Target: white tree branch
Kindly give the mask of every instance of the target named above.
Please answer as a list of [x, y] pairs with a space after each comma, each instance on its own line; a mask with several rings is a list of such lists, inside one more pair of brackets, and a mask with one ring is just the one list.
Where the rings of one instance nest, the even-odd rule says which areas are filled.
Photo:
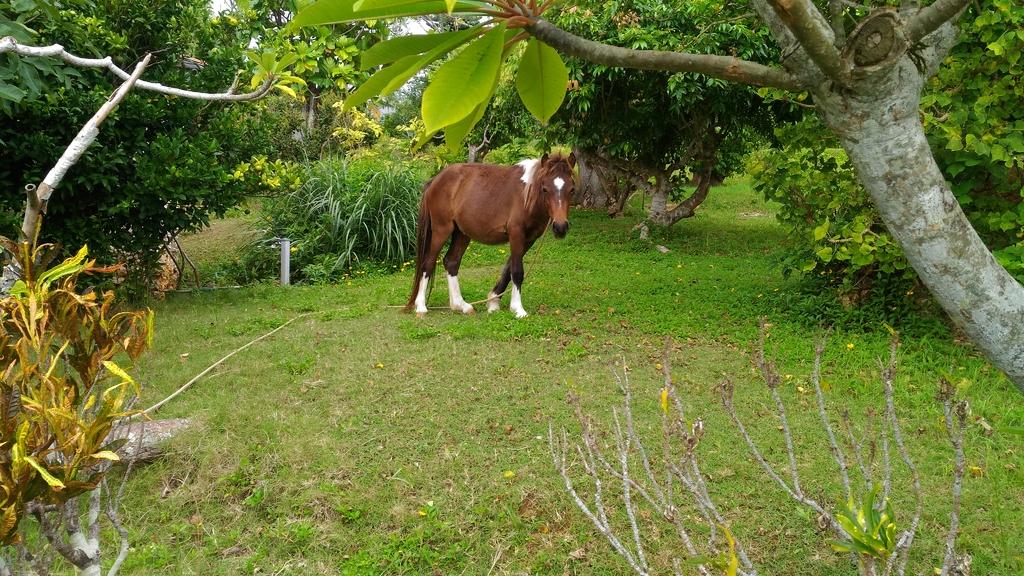
[[930, 5], [922, 9], [906, 22], [906, 37], [912, 43], [917, 42], [947, 22], [954, 22], [962, 11], [970, 4], [970, 0], [937, 0]]
[[[106, 68], [121, 80], [128, 80], [131, 75], [113, 63], [111, 57], [97, 58], [83, 58], [67, 52], [64, 47], [58, 44], [42, 47], [20, 44], [11, 36], [0, 38], [0, 53], [11, 52], [22, 56], [55, 58], [77, 67], [88, 68]], [[159, 83], [140, 80], [135, 83], [138, 88], [178, 97], [210, 101], [229, 101], [236, 102], [258, 99], [267, 93], [273, 85], [273, 78], [269, 78], [254, 91], [240, 94], [234, 93], [234, 86], [226, 92], [216, 93], [193, 91], [169, 86]]]

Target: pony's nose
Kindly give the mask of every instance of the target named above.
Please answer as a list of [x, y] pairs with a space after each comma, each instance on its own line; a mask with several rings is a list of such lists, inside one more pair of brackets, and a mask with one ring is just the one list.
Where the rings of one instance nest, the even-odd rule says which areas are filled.
[[557, 222], [557, 221], [552, 223], [552, 229], [556, 238], [561, 238], [565, 237], [568, 231], [569, 227], [569, 222], [565, 221]]

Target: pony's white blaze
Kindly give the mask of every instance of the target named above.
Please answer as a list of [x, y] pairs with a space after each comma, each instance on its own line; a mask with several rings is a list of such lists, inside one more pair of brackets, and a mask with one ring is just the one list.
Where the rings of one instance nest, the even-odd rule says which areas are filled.
[[510, 310], [514, 313], [517, 318], [522, 318], [527, 316], [528, 314], [524, 308], [521, 301], [521, 293], [517, 286], [513, 284], [510, 305]]
[[565, 185], [565, 181], [561, 178], [560, 177], [556, 177], [553, 181], [554, 184], [558, 191], [561, 191]]
[[424, 273], [419, 283], [417, 295], [415, 301], [415, 311], [417, 315], [427, 314], [426, 297], [429, 279], [427, 274]]
[[447, 276], [449, 291], [450, 308], [455, 311], [466, 313], [472, 312], [473, 307], [462, 298], [458, 278], [449, 274]]
[[492, 291], [488, 293], [487, 304], [487, 309], [488, 313], [492, 313], [500, 310], [500, 296]]

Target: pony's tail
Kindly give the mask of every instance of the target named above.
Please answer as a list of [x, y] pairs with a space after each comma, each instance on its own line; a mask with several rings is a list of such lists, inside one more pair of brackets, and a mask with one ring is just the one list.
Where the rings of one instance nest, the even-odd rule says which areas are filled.
[[424, 192], [420, 207], [417, 226], [417, 237], [415, 267], [411, 293], [408, 301], [403, 310], [406, 314], [413, 309], [422, 279], [424, 264], [431, 240], [431, 220], [426, 205], [426, 191], [432, 182], [432, 179], [424, 185]]

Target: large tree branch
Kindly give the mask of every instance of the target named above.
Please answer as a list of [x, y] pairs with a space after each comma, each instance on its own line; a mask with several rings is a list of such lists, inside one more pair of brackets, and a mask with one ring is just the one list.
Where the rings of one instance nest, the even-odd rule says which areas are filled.
[[[77, 67], [90, 68], [105, 68], [121, 79], [126, 81], [130, 78], [130, 74], [116, 65], [109, 56], [104, 58], [94, 59], [80, 57], [66, 51], [63, 46], [57, 44], [41, 47], [20, 44], [12, 36], [0, 38], [0, 53], [11, 52], [23, 56], [56, 58]], [[233, 89], [220, 93], [212, 93], [193, 91], [167, 86], [160, 83], [139, 80], [135, 83], [135, 87], [164, 94], [186, 98], [210, 101], [246, 101], [256, 99], [264, 95], [272, 87], [273, 79], [269, 78], [254, 91], [241, 94], [234, 93]]]
[[914, 44], [946, 23], [955, 20], [958, 16], [969, 4], [971, 0], [936, 0], [935, 2], [919, 11], [906, 22], [905, 33], [910, 44]]
[[810, 0], [770, 0], [769, 3], [773, 10], [795, 37], [808, 56], [829, 79], [840, 85], [847, 85], [849, 81], [849, 70], [834, 43], [834, 34], [827, 21]]
[[582, 58], [591, 62], [602, 65], [651, 70], [700, 73], [717, 78], [755, 86], [766, 86], [795, 91], [804, 89], [798, 80], [786, 71], [733, 57], [685, 53], [666, 51], [636, 50], [613, 46], [585, 39], [565, 31], [542, 19], [537, 18], [526, 28], [532, 35], [565, 54]]

